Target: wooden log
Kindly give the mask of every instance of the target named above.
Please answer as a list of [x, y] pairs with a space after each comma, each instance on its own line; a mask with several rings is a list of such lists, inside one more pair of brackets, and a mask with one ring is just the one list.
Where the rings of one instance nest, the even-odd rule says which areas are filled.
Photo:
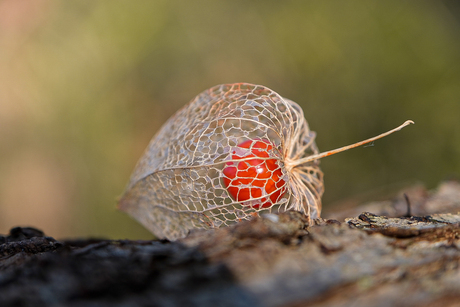
[[[30, 228], [14, 228], [9, 235], [0, 237], [0, 306], [130, 306], [134, 305], [147, 306], [458, 306], [460, 301], [460, 212], [460, 183], [452, 181], [441, 184], [435, 192], [422, 191], [412, 211], [426, 213], [426, 215], [390, 217], [379, 214], [377, 203], [371, 204], [376, 209], [373, 213], [365, 212], [340, 222], [333, 219], [318, 219], [310, 226], [306, 217], [296, 212], [264, 215], [231, 227], [208, 231], [197, 231], [177, 242], [160, 241], [90, 240], [58, 241]], [[382, 203], [381, 210], [388, 210], [389, 201]]]

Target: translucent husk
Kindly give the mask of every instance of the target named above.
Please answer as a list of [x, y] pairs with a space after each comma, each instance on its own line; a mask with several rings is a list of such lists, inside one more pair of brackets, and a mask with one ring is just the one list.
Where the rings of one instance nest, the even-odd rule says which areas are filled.
[[[321, 197], [324, 191], [323, 174], [319, 167], [319, 159], [332, 154], [371, 142], [401, 129], [413, 121], [408, 121], [395, 129], [371, 139], [320, 154], [315, 143], [315, 133], [309, 129], [301, 108], [294, 102], [263, 86], [241, 83], [216, 86], [200, 94], [170, 118], [153, 138], [134, 170], [126, 190], [119, 203], [119, 208], [130, 214], [159, 238], [174, 240], [185, 236], [193, 229], [207, 229], [230, 225], [263, 212], [277, 212], [289, 210], [299, 211], [311, 218], [319, 218], [321, 211]], [[253, 160], [251, 148], [241, 148], [237, 145], [248, 140], [266, 142], [270, 144], [260, 160], [274, 160], [281, 171], [282, 195], [273, 202], [270, 197], [275, 191], [268, 192], [263, 188], [257, 191], [259, 196], [245, 202], [238, 202], [230, 194], [224, 180], [223, 169], [229, 164]], [[243, 188], [255, 190], [259, 188], [249, 184]], [[262, 208], [259, 204], [270, 202], [269, 208]], [[235, 160], [235, 152], [240, 159]]]

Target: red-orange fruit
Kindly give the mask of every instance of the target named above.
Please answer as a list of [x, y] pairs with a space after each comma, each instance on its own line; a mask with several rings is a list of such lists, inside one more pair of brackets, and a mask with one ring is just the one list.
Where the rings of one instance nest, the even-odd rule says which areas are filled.
[[224, 176], [223, 181], [228, 191], [234, 199], [243, 205], [250, 205], [255, 209], [268, 208], [277, 202], [282, 197], [286, 190], [286, 184], [285, 180], [281, 179], [283, 174], [281, 167], [277, 164], [278, 159], [270, 158], [268, 152], [272, 150], [273, 146], [269, 141], [263, 140], [248, 140], [239, 144], [238, 147], [244, 149], [249, 149], [250, 152], [240, 156], [235, 149], [232, 153], [232, 161], [227, 162], [223, 172]]

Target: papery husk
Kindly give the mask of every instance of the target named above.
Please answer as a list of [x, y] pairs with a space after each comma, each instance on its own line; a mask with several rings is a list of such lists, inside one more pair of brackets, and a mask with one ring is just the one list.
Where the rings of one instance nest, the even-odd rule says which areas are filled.
[[[323, 176], [317, 160], [293, 166], [297, 160], [319, 153], [315, 141], [316, 133], [310, 130], [301, 108], [294, 102], [281, 96], [267, 87], [245, 83], [238, 83], [215, 86], [201, 93], [169, 119], [151, 141], [136, 167], [131, 177], [125, 192], [119, 201], [119, 208], [130, 214], [159, 238], [173, 240], [184, 237], [193, 229], [206, 229], [227, 226], [265, 212], [279, 212], [289, 210], [300, 211], [311, 219], [319, 217], [321, 212], [321, 197], [324, 191]], [[240, 155], [251, 154], [249, 149], [244, 152], [238, 145], [247, 140], [265, 140], [273, 145], [267, 152], [269, 159], [275, 159], [281, 169], [284, 186], [279, 188], [286, 192], [267, 208], [255, 208], [251, 205], [234, 201], [223, 182], [223, 170], [228, 162], [232, 160], [232, 152], [239, 150]], [[256, 203], [262, 199], [252, 199], [251, 204]]]

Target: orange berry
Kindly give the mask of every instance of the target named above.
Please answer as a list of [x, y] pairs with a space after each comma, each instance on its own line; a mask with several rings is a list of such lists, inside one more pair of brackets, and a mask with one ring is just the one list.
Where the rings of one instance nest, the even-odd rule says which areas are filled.
[[223, 179], [225, 186], [234, 199], [244, 205], [249, 205], [256, 209], [265, 208], [269, 208], [279, 200], [286, 190], [285, 186], [286, 182], [282, 179], [282, 172], [281, 167], [277, 164], [277, 159], [269, 158], [268, 151], [272, 150], [273, 146], [269, 141], [263, 140], [248, 140], [238, 144], [238, 148], [249, 149], [251, 153], [245, 153], [241, 155], [241, 150], [234, 150], [232, 154], [232, 161], [227, 162], [223, 172], [225, 176]]

